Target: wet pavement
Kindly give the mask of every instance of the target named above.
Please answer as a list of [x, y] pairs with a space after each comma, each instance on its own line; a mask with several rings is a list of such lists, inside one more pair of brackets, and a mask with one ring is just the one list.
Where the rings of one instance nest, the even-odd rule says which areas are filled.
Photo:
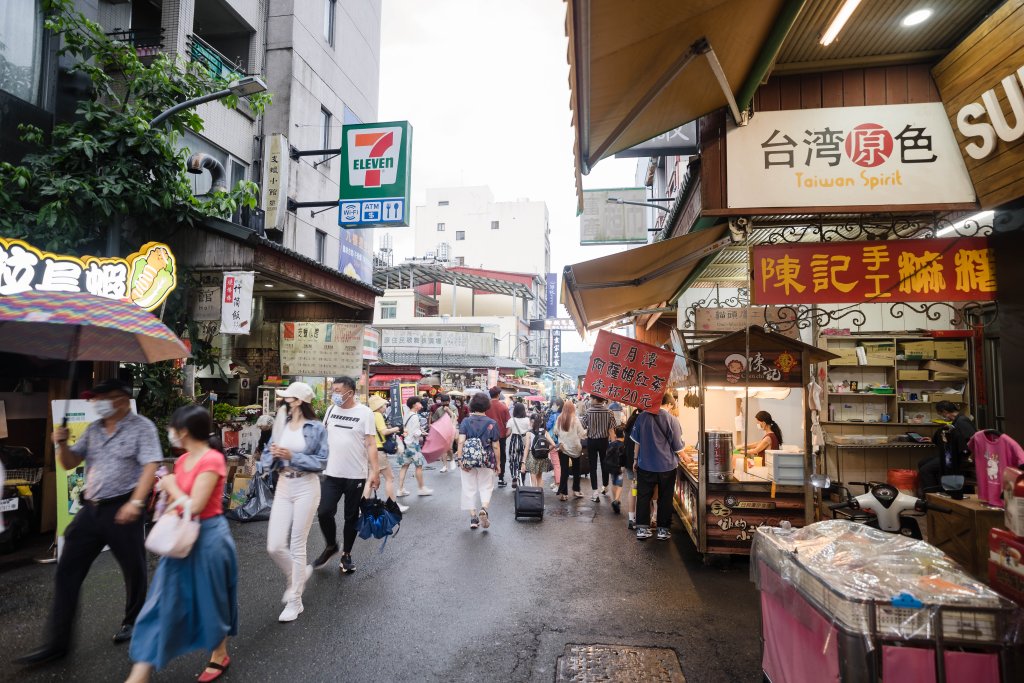
[[[545, 520], [513, 520], [511, 488], [496, 490], [489, 531], [469, 529], [467, 516], [458, 509], [459, 474], [431, 471], [425, 476], [435, 495], [403, 499], [411, 506], [399, 534], [379, 553], [380, 541], [357, 541], [353, 555], [358, 571], [341, 576], [336, 559], [312, 576], [304, 597], [305, 611], [294, 624], [277, 623], [284, 580], [265, 552], [266, 523], [232, 524], [240, 560], [240, 635], [229, 645], [233, 661], [224, 681], [550, 681], [622, 680], [620, 671], [646, 672], [632, 680], [683, 680], [672, 669], [674, 653], [687, 683], [760, 681], [758, 603], [745, 558], [723, 570], [703, 565], [678, 523], [672, 540], [637, 542], [626, 529], [626, 515], [614, 515], [607, 500], [560, 503], [548, 488]], [[84, 585], [76, 646], [66, 660], [34, 669], [15, 668], [10, 660], [39, 643], [52, 589], [54, 565], [23, 564], [0, 572], [0, 681], [121, 681], [131, 669], [126, 646], [111, 643], [123, 612], [123, 584], [114, 559], [104, 552]], [[205, 653], [194, 653], [176, 660], [154, 678], [158, 681], [192, 681], [205, 663]], [[315, 522], [310, 537], [310, 557], [320, 553], [324, 541]]]

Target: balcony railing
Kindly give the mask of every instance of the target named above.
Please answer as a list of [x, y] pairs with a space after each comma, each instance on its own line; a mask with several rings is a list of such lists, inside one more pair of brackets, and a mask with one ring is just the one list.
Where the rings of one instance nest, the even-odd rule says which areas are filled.
[[159, 53], [163, 48], [163, 28], [137, 28], [123, 31], [119, 29], [106, 35], [110, 38], [132, 45], [139, 57], [150, 57]]
[[196, 35], [189, 35], [189, 53], [192, 60], [201, 64], [207, 69], [211, 76], [229, 82], [243, 78], [246, 74], [244, 68], [239, 64], [233, 62]]

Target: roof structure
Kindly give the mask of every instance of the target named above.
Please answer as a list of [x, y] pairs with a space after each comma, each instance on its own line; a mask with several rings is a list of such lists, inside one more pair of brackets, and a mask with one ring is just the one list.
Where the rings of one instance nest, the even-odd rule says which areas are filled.
[[431, 351], [427, 352], [396, 352], [385, 348], [380, 351], [380, 361], [375, 365], [379, 369], [386, 365], [452, 368], [466, 369], [471, 368], [483, 368], [527, 369], [526, 365], [517, 360], [494, 356], [451, 354]]
[[438, 283], [523, 298], [529, 300], [534, 298], [532, 291], [524, 284], [456, 271], [437, 263], [405, 263], [389, 268], [374, 271], [374, 285], [383, 289], [414, 288], [420, 285]]

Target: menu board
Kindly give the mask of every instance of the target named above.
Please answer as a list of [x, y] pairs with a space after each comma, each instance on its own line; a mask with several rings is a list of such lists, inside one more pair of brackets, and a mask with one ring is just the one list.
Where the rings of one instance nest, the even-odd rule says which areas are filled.
[[282, 375], [291, 376], [336, 377], [344, 375], [358, 378], [362, 372], [365, 325], [356, 323], [284, 322], [281, 326], [280, 355]]

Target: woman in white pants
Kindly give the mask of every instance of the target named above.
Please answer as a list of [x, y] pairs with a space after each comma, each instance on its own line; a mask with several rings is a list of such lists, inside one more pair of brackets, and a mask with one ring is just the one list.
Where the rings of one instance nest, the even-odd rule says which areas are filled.
[[280, 623], [294, 621], [303, 610], [302, 593], [312, 569], [306, 562], [307, 538], [320, 501], [320, 482], [317, 475], [327, 465], [328, 445], [326, 429], [316, 417], [311, 405], [314, 394], [310, 385], [300, 382], [295, 382], [277, 395], [286, 402], [279, 411], [272, 437], [264, 449], [260, 462], [260, 472], [280, 469], [268, 526], [267, 551], [289, 580], [282, 600], [286, 605], [279, 618]]
[[486, 529], [490, 526], [488, 510], [500, 464], [494, 453], [494, 444], [500, 437], [497, 423], [484, 414], [490, 408], [491, 399], [483, 391], [472, 396], [469, 406], [471, 414], [460, 422], [459, 428], [458, 451], [456, 457], [461, 469], [461, 482], [462, 488], [461, 509], [470, 511], [470, 528], [475, 529], [481, 526]]

